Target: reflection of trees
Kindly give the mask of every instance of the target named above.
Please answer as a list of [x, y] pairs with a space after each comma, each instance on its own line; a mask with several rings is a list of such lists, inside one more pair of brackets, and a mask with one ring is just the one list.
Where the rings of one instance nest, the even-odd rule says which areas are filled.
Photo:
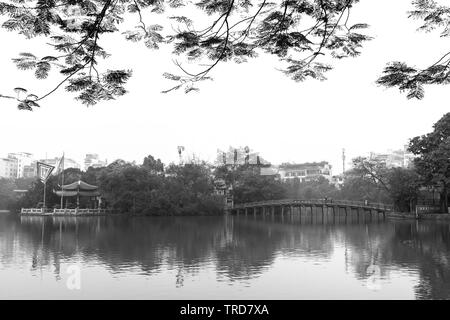
[[[381, 277], [389, 277], [389, 270], [411, 270], [419, 273], [420, 280], [415, 289], [417, 298], [450, 298], [450, 229], [448, 224], [401, 221], [390, 221], [386, 223], [363, 223], [350, 219], [346, 223], [341, 219], [322, 222], [318, 219], [289, 222], [278, 217], [272, 222], [261, 218], [228, 216], [223, 218], [213, 217], [191, 217], [131, 218], [127, 217], [63, 218], [22, 217], [20, 221], [0, 222], [0, 261], [4, 264], [24, 257], [26, 264], [37, 270], [43, 267], [54, 266], [55, 277], [59, 277], [60, 261], [81, 258], [83, 262], [102, 262], [112, 273], [119, 273], [131, 267], [138, 268], [147, 274], [159, 272], [162, 267], [176, 271], [174, 282], [178, 287], [182, 286], [186, 275], [198, 273], [205, 265], [214, 264], [219, 277], [225, 277], [227, 281], [240, 281], [256, 277], [272, 265], [277, 256], [303, 257], [317, 261], [325, 261], [331, 258], [337, 245], [345, 250], [346, 268], [360, 279], [368, 278], [367, 269], [372, 263], [381, 267]], [[22, 251], [21, 255], [17, 259], [17, 251]]]
[[329, 236], [329, 229], [331, 226], [326, 227], [309, 225], [296, 225], [288, 223], [272, 222], [268, 223], [259, 219], [256, 220], [243, 218], [235, 218], [233, 222], [233, 240], [217, 250], [217, 267], [218, 271], [227, 275], [229, 279], [246, 279], [251, 278], [260, 273], [271, 265], [278, 254], [290, 254], [313, 255], [318, 259], [323, 259], [328, 257], [333, 249], [333, 244]]
[[395, 239], [393, 239], [391, 248], [392, 252], [392, 256], [396, 258], [394, 262], [405, 264], [414, 259], [417, 264], [421, 275], [420, 282], [416, 288], [416, 294], [418, 298], [429, 299], [450, 298], [450, 227], [448, 223], [429, 222], [420, 224], [410, 223], [396, 223]]
[[422, 299], [429, 299], [450, 298], [450, 230], [449, 225], [436, 222], [395, 221], [377, 226], [370, 225], [367, 228], [367, 239], [361, 239], [363, 233], [347, 230], [345, 234], [351, 256], [348, 262], [357, 276], [361, 278], [367, 278], [367, 267], [373, 263], [381, 267], [381, 276], [388, 276], [388, 269], [394, 268], [412, 270], [419, 272], [420, 281], [416, 288], [416, 297]]
[[[197, 265], [208, 261], [214, 252], [213, 248], [218, 240], [215, 234], [220, 234], [223, 227], [222, 221], [216, 218], [204, 217], [193, 219], [176, 217], [172, 218], [108, 218], [104, 217], [94, 218], [56, 218], [44, 219], [36, 217], [22, 217], [19, 231], [26, 235], [27, 241], [23, 245], [27, 251], [34, 251], [43, 243], [47, 257], [52, 252], [56, 252], [59, 259], [81, 254], [83, 261], [98, 260], [106, 264], [112, 272], [120, 272], [123, 267], [138, 266], [145, 272], [150, 273], [158, 270], [162, 264], [166, 264], [170, 269], [178, 265], [187, 266], [194, 270]], [[44, 237], [42, 241], [41, 237], [44, 225]], [[45, 263], [50, 262], [46, 258]]]

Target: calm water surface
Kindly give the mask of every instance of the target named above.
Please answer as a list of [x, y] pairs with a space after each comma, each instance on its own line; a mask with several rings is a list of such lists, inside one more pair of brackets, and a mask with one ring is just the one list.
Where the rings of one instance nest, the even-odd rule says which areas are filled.
[[[236, 216], [214, 217], [141, 217], [137, 218], [115, 217], [76, 218], [46, 217], [0, 217], [0, 299], [262, 299], [450, 299], [450, 224], [395, 220], [386, 221], [362, 217], [345, 220], [341, 217], [327, 218], [304, 216], [291, 219]], [[74, 267], [80, 270], [80, 289], [70, 289]]]

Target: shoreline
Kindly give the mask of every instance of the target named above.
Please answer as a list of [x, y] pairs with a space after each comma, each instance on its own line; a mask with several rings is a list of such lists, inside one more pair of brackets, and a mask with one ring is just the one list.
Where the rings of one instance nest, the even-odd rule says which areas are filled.
[[394, 219], [398, 219], [425, 220], [449, 220], [450, 222], [450, 214], [444, 213], [428, 213], [424, 214], [424, 213], [416, 215], [417, 214], [407, 213], [396, 212], [392, 212], [390, 213], [386, 213], [386, 217], [389, 218]]
[[[218, 216], [227, 215], [226, 211], [220, 214], [192, 214], [170, 215], [162, 215], [156, 214], [152, 215], [144, 214], [122, 213], [113, 212], [103, 213], [88, 213], [70, 214], [56, 213], [58, 214], [48, 213], [44, 214], [40, 213], [31, 213], [23, 214], [20, 212], [15, 212], [8, 210], [0, 210], [0, 214], [8, 215], [13, 214], [18, 216], [43, 217], [109, 217], [125, 216], [134, 217], [155, 217], [170, 216], [175, 217], [180, 216]], [[393, 212], [386, 212], [386, 218], [389, 219], [417, 220], [440, 221], [450, 221], [450, 214], [444, 213], [424, 213], [416, 215], [411, 213]]]

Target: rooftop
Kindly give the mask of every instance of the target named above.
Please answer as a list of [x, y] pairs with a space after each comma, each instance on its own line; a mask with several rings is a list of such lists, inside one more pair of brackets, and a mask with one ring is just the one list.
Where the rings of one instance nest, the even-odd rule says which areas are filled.
[[307, 169], [311, 168], [322, 167], [330, 164], [326, 161], [323, 161], [319, 162], [310, 162], [298, 164], [292, 163], [283, 163], [278, 167], [281, 169]]

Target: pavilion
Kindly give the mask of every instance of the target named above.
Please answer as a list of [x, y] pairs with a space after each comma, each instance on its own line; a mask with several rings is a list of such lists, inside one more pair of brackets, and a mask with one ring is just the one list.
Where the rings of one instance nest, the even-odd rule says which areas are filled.
[[61, 187], [61, 191], [55, 191], [56, 194], [61, 197], [72, 197], [77, 196], [77, 208], [79, 208], [80, 202], [80, 197], [95, 197], [98, 205], [100, 204], [100, 197], [101, 195], [98, 190], [98, 186], [91, 185], [83, 181], [79, 180], [70, 184], [64, 185]]

